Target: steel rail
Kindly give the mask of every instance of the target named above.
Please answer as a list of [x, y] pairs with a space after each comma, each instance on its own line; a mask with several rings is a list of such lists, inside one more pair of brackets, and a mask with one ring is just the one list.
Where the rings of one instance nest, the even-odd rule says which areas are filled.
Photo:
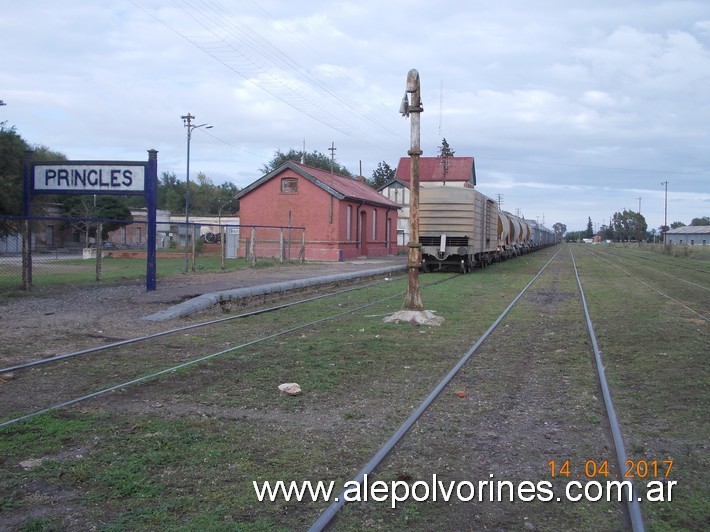
[[596, 254], [591, 253], [599, 259], [616, 268], [626, 275], [645, 286], [651, 290], [656, 292], [662, 296], [685, 308], [689, 311], [699, 316], [703, 321], [710, 321], [708, 317], [682, 303], [682, 302], [663, 292], [651, 285], [634, 276], [616, 264]]
[[[605, 370], [586, 300], [576, 264], [571, 248], [569, 249], [570, 254], [580, 294], [588, 331], [592, 344], [596, 366], [596, 371], [602, 392], [603, 400], [612, 432], [612, 436], [617, 458], [619, 471], [623, 471], [627, 458], [622, 435], [606, 378]], [[641, 532], [645, 530], [643, 519], [637, 497], [634, 496], [635, 492], [632, 479], [628, 479], [632, 487], [626, 498], [625, 504], [631, 521], [632, 531]]]
[[[642, 266], [657, 274], [666, 276], [676, 281], [682, 282], [701, 289], [703, 290], [710, 291], [710, 287], [705, 286], [670, 274], [645, 264], [635, 262], [618, 254], [595, 250], [592, 254], [603, 260], [602, 255], [607, 254], [605, 255], [613, 257], [620, 262], [628, 264], [632, 266]], [[673, 266], [669, 262], [664, 265]], [[690, 270], [693, 271], [700, 271], [698, 270]]]
[[106, 388], [39, 410], [21, 416], [1, 423], [0, 428], [8, 426], [24, 420], [93, 398], [110, 392], [153, 379], [199, 363], [220, 356], [287, 334], [312, 326], [325, 321], [336, 319], [340, 317], [374, 305], [391, 298], [401, 296], [404, 292], [400, 292], [391, 296], [350, 309], [340, 313], [322, 318], [285, 330], [220, 351], [191, 360], [169, 368]]
[[[654, 262], [661, 264], [668, 265], [678, 268], [682, 268], [688, 270], [696, 272], [705, 273], [710, 273], [710, 271], [693, 267], [696, 265], [688, 265], [680, 263], [676, 263], [672, 261], [664, 260], [648, 256], [635, 255], [635, 257], [645, 261]], [[609, 247], [604, 251], [615, 256], [621, 256], [622, 252], [620, 248], [613, 246], [615, 247]], [[656, 254], [658, 256], [666, 256], [662, 255]]]
[[[410, 415], [383, 446], [379, 449], [362, 469], [358, 472], [353, 480], [347, 483], [350, 485], [354, 482], [362, 486], [365, 476], [371, 474], [374, 470], [409, 430], [442, 391], [488, 337], [498, 326], [503, 319], [559, 253], [560, 248], [513, 300], [469, 350]], [[325, 529], [335, 517], [337, 513], [345, 504], [344, 493], [344, 489], [309, 528], [309, 532], [319, 532]]]
[[[403, 296], [404, 290], [395, 294], [361, 305], [348, 310], [268, 335], [264, 337], [257, 339], [188, 361], [175, 366], [96, 391], [67, 401], [50, 406], [0, 423], [0, 429], [30, 418], [47, 413], [120, 389], [136, 384], [141, 383], [195, 364], [220, 356], [281, 336], [327, 321], [333, 320], [338, 318], [378, 304], [389, 299]], [[433, 286], [450, 280], [460, 275], [458, 274], [426, 285]]]
[[36, 360], [0, 369], [0, 374], [6, 373], [64, 360], [136, 343], [197, 328], [216, 324], [236, 319], [254, 316], [329, 297], [377, 285], [380, 281], [362, 285], [286, 303], [263, 309], [259, 309], [235, 315], [175, 328], [144, 336], [132, 338], [74, 352]]

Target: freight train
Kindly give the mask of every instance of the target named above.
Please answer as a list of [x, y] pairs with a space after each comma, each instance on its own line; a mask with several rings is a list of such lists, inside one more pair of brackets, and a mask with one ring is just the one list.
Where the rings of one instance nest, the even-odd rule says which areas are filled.
[[455, 268], [462, 273], [468, 273], [475, 267], [482, 267], [557, 243], [556, 234], [534, 221], [526, 220], [499, 209], [497, 202], [473, 189], [449, 186], [421, 187], [419, 203], [419, 241], [422, 253], [422, 272]]

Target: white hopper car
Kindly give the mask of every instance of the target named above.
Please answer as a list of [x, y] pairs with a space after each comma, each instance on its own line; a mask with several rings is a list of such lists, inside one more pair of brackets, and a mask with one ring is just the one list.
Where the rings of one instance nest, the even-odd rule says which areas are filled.
[[474, 189], [448, 186], [421, 187], [419, 206], [419, 241], [422, 252], [422, 268], [424, 272], [454, 268], [463, 273], [469, 272], [475, 267], [482, 267], [555, 243], [556, 239], [553, 232], [535, 222], [528, 221], [498, 209], [497, 203]]

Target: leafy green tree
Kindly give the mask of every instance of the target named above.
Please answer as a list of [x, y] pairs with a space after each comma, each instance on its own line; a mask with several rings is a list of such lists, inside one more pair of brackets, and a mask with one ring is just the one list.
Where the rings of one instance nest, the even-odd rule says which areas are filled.
[[677, 222], [672, 222], [670, 226], [671, 229], [675, 229], [686, 226], [686, 224], [680, 221], [675, 221]]
[[705, 217], [697, 218], [692, 219], [691, 223], [689, 224], [692, 226], [710, 226], [710, 217], [706, 216]]
[[565, 237], [567, 242], [579, 242], [581, 241], [583, 237], [584, 231], [571, 231], [566, 233], [566, 237]]
[[[109, 233], [129, 224], [133, 218], [129, 209], [120, 197], [104, 195], [71, 195], [65, 197], [62, 202], [66, 215], [71, 218], [88, 219], [102, 219], [113, 220], [102, 223], [101, 240], [106, 241]], [[87, 243], [89, 238], [96, 238], [97, 223], [81, 221], [70, 224], [87, 235]]]
[[272, 172], [288, 161], [292, 161], [299, 162], [303, 159], [306, 165], [325, 170], [341, 175], [352, 177], [354, 176], [349, 170], [327, 156], [316, 150], [310, 153], [306, 153], [290, 149], [288, 153], [284, 153], [279, 150], [276, 151], [272, 160], [260, 169], [265, 174]]
[[647, 224], [644, 217], [639, 213], [627, 210], [625, 210], [621, 213], [615, 213], [612, 218], [612, 224], [615, 238], [620, 241], [636, 239], [637, 241], [641, 241], [645, 239], [647, 228]]
[[564, 234], [566, 233], [567, 229], [566, 224], [565, 224], [558, 222], [553, 225], [553, 230], [556, 236], [556, 237], [561, 239]]
[[597, 233], [602, 239], [607, 240], [613, 240], [613, 232], [610, 226], [605, 225], [607, 224], [602, 224], [599, 229], [598, 233]]
[[[0, 123], [0, 214], [19, 216], [23, 214], [22, 196], [23, 192], [22, 171], [23, 156], [27, 150], [32, 150], [32, 156], [35, 161], [55, 161], [68, 160], [65, 155], [41, 145], [30, 145], [12, 128], [6, 128]], [[225, 212], [234, 213], [239, 209], [235, 198], [238, 188], [231, 182], [216, 187], [204, 173], [199, 173], [195, 182], [191, 181], [190, 186], [191, 211], [196, 214], [215, 215]], [[175, 213], [184, 213], [186, 184], [178, 179], [173, 172], [163, 172], [158, 182], [157, 197], [157, 207]], [[130, 209], [145, 207], [144, 197], [138, 195], [130, 196], [112, 196], [110, 200], [100, 195], [97, 206], [107, 211], [105, 218], [130, 219]], [[86, 196], [84, 199], [67, 201], [68, 197], [77, 197], [62, 195], [44, 195], [41, 201], [65, 204], [67, 216], [94, 217], [96, 211], [93, 207], [93, 195]], [[0, 220], [0, 236], [17, 232], [20, 224], [12, 220]], [[122, 204], [125, 209], [116, 210], [108, 204]], [[86, 207], [80, 208], [78, 203], [83, 203]], [[34, 202], [35, 208], [41, 202]]]
[[[22, 215], [22, 166], [23, 154], [29, 147], [22, 137], [13, 129], [0, 129], [0, 214], [9, 215]], [[0, 234], [6, 234], [8, 227], [0, 226]], [[1, 224], [5, 221], [0, 221]]]
[[[233, 214], [237, 212], [238, 202], [234, 199], [239, 190], [233, 182], [226, 182], [218, 186], [214, 185], [209, 177], [201, 171], [190, 183], [190, 213], [197, 215], [221, 215], [225, 213]], [[163, 172], [158, 185], [158, 208], [166, 210], [176, 214], [185, 214], [185, 183], [178, 179], [173, 172]]]
[[185, 205], [185, 183], [179, 180], [176, 176], [174, 172], [163, 172], [159, 180], [157, 194], [157, 204], [159, 209], [167, 210], [173, 213], [184, 213]]
[[373, 171], [371, 180], [368, 180], [370, 185], [374, 188], [378, 189], [386, 183], [393, 179], [396, 174], [396, 169], [393, 169], [387, 162], [383, 161], [378, 164], [377, 168]]
[[[61, 153], [53, 151], [42, 145], [31, 145], [18, 134], [14, 127], [8, 128], [0, 124], [0, 214], [19, 216], [23, 214], [23, 185], [22, 168], [23, 158], [27, 150], [32, 150], [34, 161], [66, 160], [66, 156]], [[0, 236], [16, 232], [18, 228], [18, 224], [10, 220], [0, 220]], [[47, 200], [52, 200], [56, 196], [52, 196]]]
[[239, 202], [235, 199], [239, 189], [233, 182], [226, 182], [220, 185], [219, 185], [216, 196], [216, 210], [212, 207], [211, 211], [212, 215], [216, 213], [220, 216], [225, 215], [233, 215], [237, 213], [239, 209]]

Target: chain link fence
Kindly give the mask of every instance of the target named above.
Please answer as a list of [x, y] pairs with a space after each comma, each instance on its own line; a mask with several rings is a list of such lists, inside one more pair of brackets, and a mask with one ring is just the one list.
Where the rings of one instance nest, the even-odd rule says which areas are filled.
[[[3, 229], [0, 239], [0, 292], [8, 292], [20, 289], [28, 290], [32, 287], [78, 283], [145, 281], [147, 270], [147, 220], [122, 221], [90, 218], [23, 217], [0, 216], [0, 223]], [[157, 225], [156, 252], [156, 268], [157, 278], [176, 275], [254, 267], [263, 262], [304, 261], [306, 248], [305, 227], [242, 226], [230, 224], [173, 222], [159, 219]]]

